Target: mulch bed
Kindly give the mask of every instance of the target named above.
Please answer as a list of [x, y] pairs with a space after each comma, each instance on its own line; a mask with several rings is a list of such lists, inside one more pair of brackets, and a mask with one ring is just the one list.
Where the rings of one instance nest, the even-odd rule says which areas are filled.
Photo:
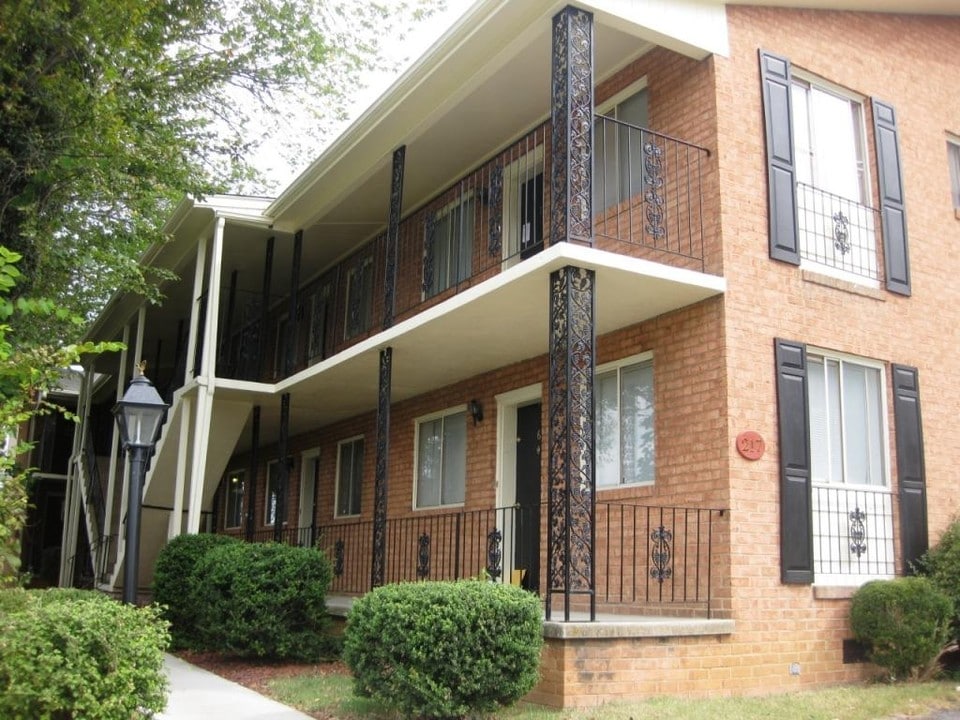
[[[225, 656], [218, 653], [189, 651], [185, 650], [174, 653], [181, 659], [260, 693], [265, 694], [269, 682], [276, 679], [308, 674], [317, 675], [325, 675], [332, 674], [349, 675], [349, 671], [343, 662], [329, 662], [316, 664], [288, 662], [274, 662]], [[325, 712], [311, 713], [314, 718], [325, 720], [334, 717]]]

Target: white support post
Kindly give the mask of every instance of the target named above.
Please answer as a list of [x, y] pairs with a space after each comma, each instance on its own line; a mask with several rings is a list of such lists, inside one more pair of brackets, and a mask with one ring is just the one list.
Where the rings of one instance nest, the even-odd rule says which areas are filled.
[[217, 217], [210, 256], [207, 304], [205, 318], [203, 348], [198, 390], [189, 504], [187, 519], [187, 534], [199, 533], [206, 465], [206, 457], [209, 445], [210, 426], [215, 388], [215, 366], [217, 351], [216, 343], [218, 327], [220, 284], [222, 269], [223, 241], [225, 222], [224, 217]]
[[192, 398], [186, 395], [181, 398], [180, 409], [180, 430], [177, 459], [173, 510], [171, 514], [168, 529], [168, 540], [181, 534], [184, 494], [187, 469], [187, 456], [189, 448], [190, 426], [192, 407]]
[[188, 384], [192, 376], [195, 362], [197, 334], [200, 320], [199, 316], [200, 302], [203, 292], [203, 282], [207, 250], [207, 237], [204, 235], [199, 238], [196, 261], [193, 287], [192, 302], [185, 369], [184, 385]]
[[[108, 470], [108, 479], [105, 503], [105, 516], [103, 532], [108, 535], [112, 533], [114, 498], [116, 491], [116, 486], [120, 439], [119, 430], [114, 423], [111, 439], [110, 462]], [[116, 391], [116, 401], [118, 402], [122, 399], [124, 392], [123, 380], [125, 376], [128, 359], [128, 351], [127, 346], [129, 342], [130, 328], [128, 323], [123, 330], [122, 340], [124, 347], [120, 355], [120, 369]]]

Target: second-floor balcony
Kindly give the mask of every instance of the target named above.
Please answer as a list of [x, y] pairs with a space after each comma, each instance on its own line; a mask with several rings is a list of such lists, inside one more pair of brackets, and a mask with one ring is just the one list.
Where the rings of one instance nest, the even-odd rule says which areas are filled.
[[[551, 125], [544, 122], [405, 216], [399, 226], [395, 278], [387, 278], [387, 233], [382, 233], [326, 267], [299, 267], [299, 275], [309, 278], [299, 286], [292, 320], [290, 295], [238, 289], [236, 275], [220, 292], [217, 357], [218, 377], [275, 383], [381, 332], [385, 325], [385, 288], [393, 284], [392, 323], [402, 322], [535, 257], [555, 243], [551, 221]], [[598, 114], [594, 126], [593, 198], [594, 248], [623, 256], [709, 274], [704, 251], [708, 231], [704, 208], [705, 180], [710, 153], [703, 147]]]

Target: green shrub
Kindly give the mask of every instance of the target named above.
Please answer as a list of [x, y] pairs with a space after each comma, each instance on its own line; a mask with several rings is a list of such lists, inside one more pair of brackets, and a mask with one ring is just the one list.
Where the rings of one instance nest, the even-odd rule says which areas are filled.
[[457, 717], [472, 711], [489, 712], [517, 701], [534, 687], [538, 679], [542, 638], [541, 605], [534, 595], [512, 586], [473, 580], [469, 581], [408, 583], [379, 587], [358, 600], [350, 612], [345, 633], [343, 658], [354, 675], [356, 692], [400, 711], [404, 716]]
[[[921, 560], [917, 569], [931, 580], [940, 590], [951, 598], [956, 612], [960, 613], [960, 519], [954, 519], [935, 546], [927, 552]], [[960, 619], [955, 614], [953, 621], [955, 639], [960, 638]]]
[[230, 536], [210, 534], [177, 535], [160, 552], [155, 567], [153, 589], [153, 600], [163, 607], [164, 616], [170, 623], [172, 643], [175, 648], [190, 647], [196, 648], [197, 627], [195, 621], [194, 595], [196, 589], [193, 584], [196, 577], [194, 571], [201, 558], [211, 549], [228, 543], [237, 544], [236, 540]]
[[198, 638], [203, 647], [240, 656], [315, 661], [329, 654], [332, 646], [326, 609], [326, 592], [332, 577], [331, 566], [326, 556], [317, 550], [270, 543], [231, 543], [211, 549], [198, 563], [194, 571], [196, 587], [194, 597]]
[[869, 646], [868, 656], [872, 662], [887, 670], [893, 678], [899, 680], [919, 677], [930, 671], [950, 636], [950, 622], [953, 615], [952, 601], [929, 580], [922, 577], [906, 577], [893, 580], [872, 581], [861, 587], [853, 596], [851, 607], [851, 625], [855, 637]]
[[156, 607], [140, 608], [121, 604], [97, 593], [72, 591], [31, 591], [12, 594], [2, 591], [0, 605], [4, 610], [0, 615], [0, 717], [16, 720], [83, 718], [87, 720], [126, 720], [150, 717], [166, 705], [166, 677], [163, 667], [163, 652], [169, 641], [166, 624]]

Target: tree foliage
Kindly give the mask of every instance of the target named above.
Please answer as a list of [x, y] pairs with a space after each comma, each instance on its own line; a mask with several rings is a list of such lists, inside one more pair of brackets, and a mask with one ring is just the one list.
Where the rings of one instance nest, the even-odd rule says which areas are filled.
[[[78, 362], [83, 355], [118, 349], [117, 343], [79, 343], [62, 345], [46, 343], [15, 343], [10, 321], [18, 317], [37, 318], [52, 317], [74, 325], [82, 324], [82, 319], [69, 313], [48, 299], [34, 299], [21, 295], [15, 299], [10, 296], [21, 276], [17, 266], [21, 256], [0, 245], [0, 442], [17, 437], [19, 429], [33, 417], [66, 410], [47, 400], [46, 393], [60, 382], [60, 370]], [[11, 584], [16, 578], [19, 562], [19, 533], [26, 516], [28, 496], [27, 485], [30, 469], [18, 465], [18, 459], [30, 449], [30, 443], [14, 441], [0, 453], [0, 586]]]
[[[133, 289], [151, 296], [154, 280], [136, 262], [142, 250], [162, 238], [162, 223], [174, 203], [185, 194], [199, 195], [246, 185], [255, 176], [245, 158], [295, 111], [312, 117], [311, 132], [298, 134], [316, 144], [342, 115], [345, 99], [364, 71], [375, 66], [380, 43], [431, 10], [436, 0], [386, 4], [359, 0], [8, 0], [0, 4], [0, 243], [21, 256], [24, 279], [17, 292], [50, 298], [76, 315], [89, 316], [117, 289]], [[49, 337], [55, 315], [22, 328], [22, 337]], [[56, 331], [70, 335], [71, 325], [60, 323]], [[254, 117], [258, 123], [256, 132], [247, 127]]]

